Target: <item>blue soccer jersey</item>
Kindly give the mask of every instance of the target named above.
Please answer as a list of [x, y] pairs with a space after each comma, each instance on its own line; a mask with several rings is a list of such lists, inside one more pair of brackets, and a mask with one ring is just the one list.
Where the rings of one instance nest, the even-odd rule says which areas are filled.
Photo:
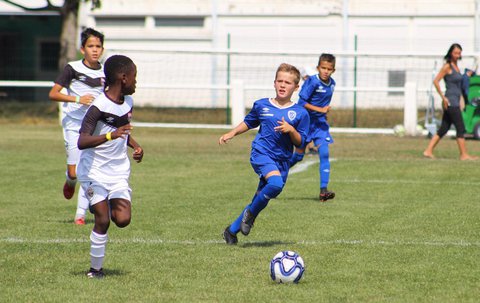
[[292, 157], [293, 151], [293, 143], [289, 135], [276, 131], [273, 129], [281, 124], [277, 123], [284, 118], [286, 122], [293, 126], [301, 136], [303, 145], [307, 137], [310, 121], [308, 113], [305, 108], [294, 103], [282, 109], [276, 105], [268, 98], [264, 98], [254, 102], [253, 108], [245, 118], [244, 121], [249, 128], [254, 128], [260, 126], [258, 133], [252, 143], [252, 151], [263, 154], [274, 160], [287, 161]]
[[[329, 106], [332, 98], [335, 87], [335, 81], [331, 77], [328, 84], [323, 82], [319, 77], [318, 74], [309, 77], [303, 84], [299, 94], [299, 99], [298, 104], [304, 107], [307, 102], [315, 106], [322, 107]], [[326, 114], [313, 111], [309, 111], [310, 119], [312, 124], [326, 122]]]

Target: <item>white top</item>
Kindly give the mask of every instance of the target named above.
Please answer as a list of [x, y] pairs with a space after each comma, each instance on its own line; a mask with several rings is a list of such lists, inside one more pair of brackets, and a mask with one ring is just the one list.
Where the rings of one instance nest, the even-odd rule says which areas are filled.
[[[81, 182], [95, 181], [105, 183], [114, 183], [119, 180], [128, 179], [130, 174], [130, 161], [127, 154], [128, 144], [128, 135], [125, 139], [119, 138], [111, 140], [92, 148], [81, 150], [80, 159], [77, 169], [78, 180]], [[119, 127], [130, 123], [132, 115], [133, 100], [131, 96], [125, 96], [123, 104], [118, 104], [109, 99], [103, 92], [91, 105], [86, 114], [81, 126], [80, 133], [88, 133], [95, 136], [115, 131]]]

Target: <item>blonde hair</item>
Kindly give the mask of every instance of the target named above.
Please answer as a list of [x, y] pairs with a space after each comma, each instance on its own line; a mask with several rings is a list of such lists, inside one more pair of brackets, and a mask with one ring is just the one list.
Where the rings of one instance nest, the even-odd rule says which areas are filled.
[[295, 78], [294, 79], [295, 84], [298, 84], [300, 81], [300, 71], [294, 66], [290, 64], [286, 63], [281, 63], [277, 69], [275, 79], [276, 79], [279, 72], [285, 72], [293, 74]]

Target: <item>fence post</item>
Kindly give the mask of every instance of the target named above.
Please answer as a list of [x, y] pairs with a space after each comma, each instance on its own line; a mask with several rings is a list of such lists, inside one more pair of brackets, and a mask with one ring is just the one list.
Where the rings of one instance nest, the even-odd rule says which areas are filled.
[[408, 82], [405, 84], [404, 101], [404, 126], [406, 135], [410, 135], [412, 136], [416, 135], [417, 129], [418, 118], [417, 107], [417, 84], [414, 82]]
[[231, 84], [231, 101], [232, 99], [231, 106], [232, 110], [231, 111], [231, 122], [233, 127], [237, 126], [240, 123], [244, 120], [245, 114], [244, 88], [244, 82], [241, 80], [233, 80]]

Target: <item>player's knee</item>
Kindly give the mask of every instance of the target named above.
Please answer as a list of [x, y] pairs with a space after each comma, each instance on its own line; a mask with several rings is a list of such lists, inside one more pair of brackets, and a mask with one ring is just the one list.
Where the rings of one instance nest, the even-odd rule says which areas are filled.
[[265, 187], [265, 194], [271, 199], [276, 198], [282, 191], [284, 186], [284, 182], [282, 177], [280, 176], [272, 176], [267, 180], [267, 184]]
[[127, 216], [123, 217], [117, 218], [113, 218], [112, 216], [112, 222], [113, 220], [117, 227], [122, 228], [123, 228], [129, 225], [131, 221], [131, 217]]

